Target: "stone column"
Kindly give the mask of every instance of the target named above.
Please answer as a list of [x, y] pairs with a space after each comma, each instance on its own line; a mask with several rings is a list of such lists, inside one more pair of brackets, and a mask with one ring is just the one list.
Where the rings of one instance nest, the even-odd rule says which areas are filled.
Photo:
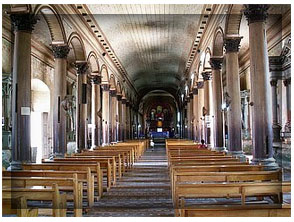
[[11, 169], [20, 169], [23, 162], [31, 162], [31, 140], [30, 136], [31, 132], [31, 117], [30, 119], [31, 111], [31, 35], [34, 25], [37, 21], [37, 18], [31, 14], [11, 14], [10, 16], [14, 31], [13, 71], [12, 92], [12, 158]]
[[134, 139], [133, 136], [133, 127], [134, 121], [133, 114], [134, 116], [133, 112], [133, 108], [131, 100], [129, 105], [130, 107], [130, 139]]
[[126, 139], [130, 139], [130, 103], [127, 99], [126, 104]]
[[76, 127], [76, 132], [77, 148], [78, 152], [80, 152], [85, 149], [87, 148], [87, 117], [87, 75], [88, 63], [85, 61], [79, 61], [75, 63], [75, 64], [77, 71], [77, 100], [76, 104], [77, 109], [76, 114], [77, 114]]
[[117, 94], [118, 110], [118, 141], [122, 141], [123, 140], [122, 137], [123, 136], [122, 133], [122, 102], [121, 98], [122, 100], [122, 96], [121, 94]]
[[291, 133], [291, 78], [288, 78], [283, 81], [286, 88], [286, 95], [287, 111], [287, 121], [285, 127], [285, 132], [289, 133], [290, 131]]
[[53, 96], [53, 150], [54, 156], [58, 156], [63, 157], [66, 152], [67, 147], [66, 136], [66, 112], [62, 105], [66, 102], [66, 90], [67, 86], [66, 82], [67, 68], [67, 56], [69, 52], [69, 48], [67, 44], [59, 45], [54, 45], [53, 43], [52, 48], [55, 61], [54, 73]]
[[188, 94], [187, 101], [187, 138], [190, 139], [191, 139], [191, 104], [190, 97]]
[[226, 52], [226, 72], [227, 88], [226, 97], [229, 104], [227, 115], [228, 129], [228, 152], [234, 156], [242, 157], [244, 160], [244, 155], [242, 149], [242, 140], [241, 133], [242, 129], [241, 114], [241, 105], [240, 88], [239, 65], [238, 58], [238, 54], [240, 42], [242, 37], [231, 37], [227, 36], [224, 41]]
[[203, 129], [204, 123], [204, 117], [203, 113], [204, 103], [204, 91], [203, 86], [204, 88], [204, 83], [203, 81], [199, 81], [198, 83], [197, 81], [198, 95], [198, 118], [199, 124], [198, 129], [199, 135], [198, 137], [200, 142], [203, 138], [205, 141], [204, 132], [204, 127]]
[[267, 17], [267, 13], [268, 5], [245, 5], [244, 13], [247, 18], [249, 26], [249, 35], [250, 57], [250, 74], [251, 87], [252, 121], [253, 158], [252, 162], [255, 164], [261, 164], [270, 169], [277, 168], [277, 165], [273, 156], [273, 139], [271, 101], [270, 80], [267, 41], [266, 34], [265, 21]]
[[117, 142], [116, 133], [116, 120], [117, 110], [117, 106], [116, 89], [111, 87], [110, 88], [111, 105], [111, 142]]
[[194, 132], [193, 134], [194, 130], [193, 130], [194, 128], [194, 116], [193, 112], [194, 102], [194, 97], [192, 89], [189, 96], [190, 98], [190, 139], [193, 140], [194, 138]]
[[92, 95], [91, 99], [92, 104], [91, 109], [92, 129], [92, 140], [91, 149], [93, 149], [98, 146], [99, 146], [99, 137], [100, 135], [98, 117], [98, 112], [100, 108], [100, 90], [101, 76], [100, 76], [96, 74], [92, 74], [91, 76], [92, 90]]
[[280, 140], [280, 133], [281, 127], [278, 123], [277, 103], [277, 79], [271, 79], [270, 83], [271, 87], [272, 95], [272, 111], [273, 117], [272, 121], [273, 127], [273, 141], [275, 142], [279, 142]]
[[110, 92], [109, 94], [110, 89], [110, 85], [108, 84], [103, 84], [101, 85], [102, 89], [102, 146], [108, 145], [109, 143], [109, 136], [110, 132], [109, 129], [110, 119], [110, 115], [109, 110], [110, 112], [109, 106], [109, 102]]
[[[125, 141], [126, 137], [126, 98], [124, 97], [123, 96], [121, 100], [122, 102], [122, 112], [121, 110], [122, 116], [121, 128], [122, 134], [122, 141]], [[141, 123], [141, 129], [142, 127], [143, 123], [142, 125]]]
[[208, 125], [210, 121], [210, 110], [209, 93], [209, 82], [211, 78], [211, 71], [205, 71], [207, 72], [203, 72], [202, 74], [204, 82], [204, 107], [203, 111], [204, 121], [204, 139], [208, 145], [209, 143], [210, 145], [210, 132], [208, 126]]
[[193, 93], [193, 120], [194, 118], [193, 125], [193, 136], [194, 136], [193, 138], [194, 142], [199, 141], [198, 136], [199, 136], [198, 133], [198, 121], [199, 123], [198, 116], [198, 91], [197, 86], [194, 86], [192, 91]]
[[214, 103], [213, 109], [213, 113], [214, 119], [213, 117], [214, 125], [213, 123], [214, 129], [213, 127], [214, 135], [214, 145], [215, 145], [214, 149], [219, 151], [223, 151], [225, 150], [224, 143], [224, 129], [223, 122], [222, 101], [222, 84], [221, 67], [223, 59], [222, 57], [211, 57], [210, 62], [212, 69], [212, 95]]

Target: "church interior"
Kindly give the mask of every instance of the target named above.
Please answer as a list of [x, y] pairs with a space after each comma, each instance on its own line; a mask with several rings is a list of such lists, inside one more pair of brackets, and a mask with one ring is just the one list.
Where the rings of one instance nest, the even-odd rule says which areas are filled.
[[70, 4], [2, 4], [2, 217], [212, 217], [291, 217], [291, 4]]

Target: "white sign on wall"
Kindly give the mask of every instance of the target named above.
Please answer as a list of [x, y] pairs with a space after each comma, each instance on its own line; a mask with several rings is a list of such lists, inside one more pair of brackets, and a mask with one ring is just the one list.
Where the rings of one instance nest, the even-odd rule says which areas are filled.
[[26, 116], [30, 116], [30, 111], [31, 113], [30, 108], [31, 107], [21, 107], [21, 115]]

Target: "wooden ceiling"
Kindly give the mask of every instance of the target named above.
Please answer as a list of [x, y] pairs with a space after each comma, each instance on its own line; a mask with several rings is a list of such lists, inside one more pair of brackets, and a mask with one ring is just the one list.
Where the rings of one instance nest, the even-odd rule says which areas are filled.
[[183, 77], [191, 49], [198, 31], [202, 12], [205, 5], [107, 5], [96, 5], [87, 5], [87, 6], [103, 33], [109, 44], [136, 88], [140, 93], [147, 90], [167, 88], [177, 90]]

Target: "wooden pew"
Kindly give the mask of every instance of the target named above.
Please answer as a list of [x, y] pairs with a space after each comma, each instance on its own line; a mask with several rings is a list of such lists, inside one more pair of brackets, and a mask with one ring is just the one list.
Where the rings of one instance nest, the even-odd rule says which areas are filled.
[[69, 191], [73, 193], [73, 195], [67, 194], [69, 195], [66, 195], [68, 201], [73, 201], [74, 203], [74, 216], [77, 217], [81, 217], [82, 215], [82, 205], [83, 191], [82, 182], [79, 182], [77, 178], [77, 174], [73, 174], [73, 178], [68, 178], [46, 177], [3, 177], [2, 179], [2, 183], [4, 188], [27, 188], [39, 186], [44, 187], [53, 187], [54, 184], [58, 185], [59, 189], [59, 190], [68, 192]]
[[[114, 158], [114, 161], [111, 161], [112, 167], [112, 172], [114, 175], [115, 173], [114, 178], [116, 181], [116, 177], [121, 178], [122, 176], [124, 167], [122, 166], [124, 165], [123, 160], [121, 154], [113, 155], [109, 155], [109, 153], [106, 157], [106, 155], [91, 155], [93, 156], [80, 155], [68, 156], [64, 158], [67, 159], [75, 161], [80, 161], [78, 160], [85, 161], [94, 161], [99, 162], [99, 160], [107, 158]], [[58, 161], [60, 159], [59, 157]]]
[[175, 205], [176, 209], [184, 207], [184, 198], [216, 198], [224, 197], [222, 198], [233, 197], [241, 197], [241, 204], [245, 205], [246, 201], [246, 197], [253, 196], [253, 197], [266, 196], [276, 196], [278, 204], [282, 204], [282, 192], [291, 192], [291, 186], [290, 182], [256, 182], [258, 183], [250, 182], [243, 182], [239, 183], [218, 183], [196, 184], [177, 184], [175, 187]]
[[56, 158], [52, 160], [42, 160], [42, 163], [48, 163], [57, 164], [61, 163], [70, 164], [85, 164], [83, 163], [92, 164], [90, 163], [95, 164], [97, 163], [100, 164], [100, 169], [107, 173], [107, 177], [110, 181], [107, 182], [110, 183], [110, 186], [115, 184], [116, 182], [116, 164], [115, 157], [109, 157], [111, 158], [103, 157], [101, 158], [96, 158], [90, 161], [86, 158], [85, 159], [81, 158]]
[[[132, 147], [128, 147], [122, 146], [124, 147], [105, 146], [106, 147], [97, 147], [95, 148], [91, 151], [86, 151], [87, 153], [88, 154], [105, 152], [110, 152], [110, 153], [114, 151], [115, 152], [120, 152], [118, 151], [127, 152], [128, 154], [128, 162], [131, 164], [127, 166], [129, 167], [127, 168], [131, 168], [131, 167], [134, 163], [136, 158], [135, 157], [135, 149]], [[81, 154], [75, 154], [78, 155], [82, 155], [83, 153]]]
[[[57, 184], [52, 184], [54, 185], [50, 188], [10, 188], [12, 187], [6, 188], [2, 188], [2, 198], [7, 199], [12, 199], [16, 198], [23, 197], [27, 200], [46, 201], [52, 201], [52, 215], [55, 217], [65, 217], [66, 215], [66, 194], [60, 194], [59, 189]], [[41, 209], [39, 207], [39, 213]]]
[[171, 190], [172, 188], [172, 196], [175, 197], [175, 188], [178, 184], [183, 183], [200, 183], [204, 185], [204, 187], [206, 182], [210, 183], [237, 182], [253, 182], [268, 181], [277, 182], [282, 180], [282, 173], [279, 169], [275, 171], [258, 171], [224, 172], [179, 172], [175, 171], [173, 172], [172, 185]]
[[[5, 177], [47, 177], [68, 178], [73, 178], [74, 174], [76, 174], [79, 181], [86, 183], [87, 196], [89, 207], [93, 206], [95, 197], [94, 194], [94, 174], [92, 174], [90, 168], [88, 168], [87, 171], [62, 171], [42, 170], [22, 170], [6, 171], [2, 171], [2, 176]], [[99, 192], [96, 198], [98, 200], [101, 198], [102, 194], [100, 193]]]
[[[87, 164], [89, 163], [78, 164], [74, 164], [54, 163], [46, 163], [40, 164], [30, 163], [26, 163], [22, 165], [24, 170], [41, 170], [62, 171], [83, 171], [87, 172], [89, 167], [92, 173], [96, 174], [97, 184], [97, 189], [100, 196], [103, 192], [103, 188], [102, 179], [103, 174], [101, 170], [100, 165], [99, 163]], [[107, 175], [107, 190], [111, 189], [110, 188], [110, 184], [111, 184], [109, 175]]]
[[2, 216], [9, 215], [15, 215], [18, 217], [37, 217], [38, 215], [38, 209], [36, 208], [28, 208], [27, 205], [27, 201], [25, 197], [20, 197], [12, 199], [10, 198], [2, 198]]
[[185, 208], [179, 209], [179, 214], [176, 214], [176, 216], [187, 217], [291, 217], [291, 204], [271, 204], [267, 205], [263, 204], [264, 205], [258, 205], [232, 206], [234, 205], [226, 206], [218, 206], [206, 208], [194, 208], [196, 207], [190, 208]]
[[65, 156], [68, 157], [81, 157], [79, 156], [86, 157], [109, 157], [115, 155], [121, 155], [120, 160], [121, 158], [122, 168], [122, 172], [123, 174], [126, 170], [126, 168], [130, 168], [131, 166], [131, 151], [127, 150], [93, 150], [89, 151], [85, 151], [81, 153], [72, 154], [71, 156]]

